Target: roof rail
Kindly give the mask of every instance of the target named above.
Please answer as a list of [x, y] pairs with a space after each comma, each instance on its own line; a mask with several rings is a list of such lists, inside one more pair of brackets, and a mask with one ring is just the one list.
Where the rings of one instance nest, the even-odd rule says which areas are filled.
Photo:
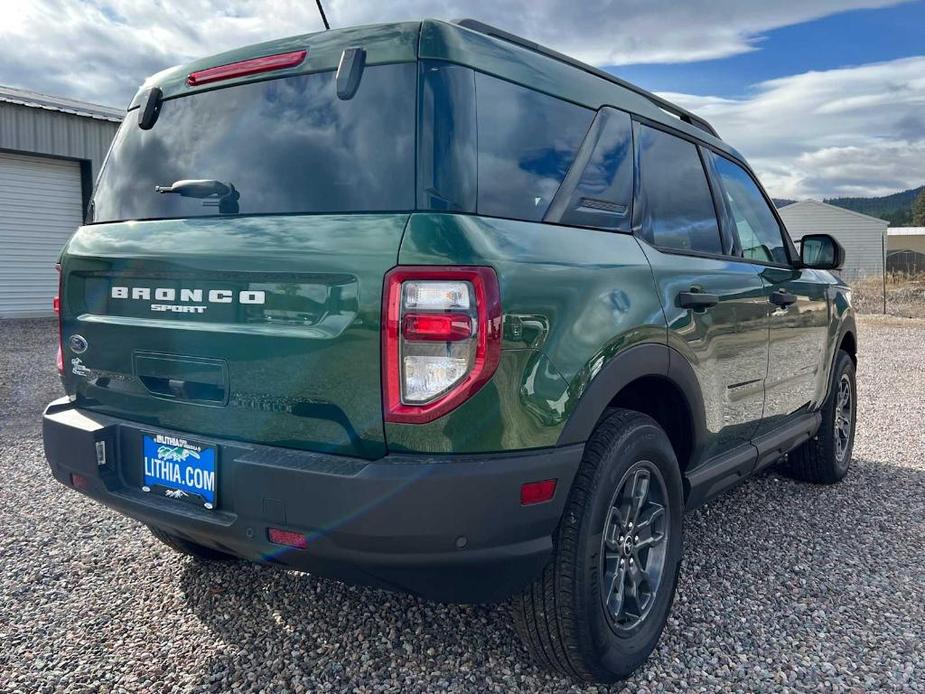
[[474, 19], [464, 18], [452, 22], [458, 26], [515, 44], [580, 69], [611, 82], [642, 96], [667, 113], [720, 139], [717, 132], [707, 120], [694, 114], [689, 111], [638, 86], [621, 79], [607, 72], [529, 40]]

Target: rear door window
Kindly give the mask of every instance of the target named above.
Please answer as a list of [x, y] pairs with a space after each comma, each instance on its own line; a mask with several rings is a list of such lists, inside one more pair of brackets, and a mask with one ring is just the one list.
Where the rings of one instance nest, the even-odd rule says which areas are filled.
[[594, 116], [592, 110], [480, 73], [476, 73], [478, 144], [478, 214], [541, 222], [548, 207], [571, 165]]
[[643, 234], [647, 241], [659, 248], [719, 255], [723, 250], [713, 199], [697, 146], [691, 142], [649, 126], [638, 125], [639, 174], [640, 186], [639, 198], [641, 205]]
[[[114, 142], [94, 193], [92, 219], [99, 222], [228, 214], [407, 211], [415, 207], [415, 122], [417, 63], [366, 67], [357, 93], [349, 100], [337, 99], [334, 71], [241, 84], [163, 101], [158, 120], [150, 131], [139, 129], [135, 110], [129, 113]], [[191, 179], [205, 179], [223, 184], [205, 198], [155, 192], [155, 187]]]

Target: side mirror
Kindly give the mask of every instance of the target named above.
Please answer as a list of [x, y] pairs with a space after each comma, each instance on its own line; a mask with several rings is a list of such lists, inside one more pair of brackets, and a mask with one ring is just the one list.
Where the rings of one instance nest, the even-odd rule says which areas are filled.
[[814, 269], [831, 270], [842, 269], [845, 259], [845, 251], [839, 242], [831, 236], [826, 234], [813, 234], [802, 237], [800, 241], [801, 249], [800, 253], [802, 264], [806, 267]]

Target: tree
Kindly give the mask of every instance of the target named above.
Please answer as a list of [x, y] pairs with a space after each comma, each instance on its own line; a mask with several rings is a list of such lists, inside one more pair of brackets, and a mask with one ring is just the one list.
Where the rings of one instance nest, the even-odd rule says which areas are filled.
[[916, 226], [918, 227], [925, 226], [925, 188], [923, 188], [913, 202], [912, 211], [912, 226]]

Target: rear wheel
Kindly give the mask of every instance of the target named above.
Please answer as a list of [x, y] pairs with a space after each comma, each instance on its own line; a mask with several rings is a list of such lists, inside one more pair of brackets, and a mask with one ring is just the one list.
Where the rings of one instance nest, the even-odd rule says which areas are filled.
[[584, 459], [574, 482], [557, 535], [555, 554], [540, 578], [513, 600], [514, 624], [529, 651], [540, 664], [567, 675], [593, 681], [609, 682], [626, 677], [644, 662], [655, 647], [669, 614], [677, 581], [682, 541], [682, 489], [679, 467], [668, 438], [656, 422], [646, 415], [626, 410], [613, 410], [603, 419], [585, 449]]
[[839, 351], [835, 361], [829, 394], [821, 409], [822, 422], [815, 436], [790, 453], [787, 460], [782, 466], [782, 471], [789, 476], [802, 481], [831, 484], [840, 481], [846, 474], [849, 468], [853, 447], [857, 412], [856, 407], [856, 382], [854, 362], [846, 352]]
[[227, 561], [235, 559], [232, 555], [192, 542], [168, 533], [152, 526], [148, 526], [153, 536], [176, 552], [204, 560], [213, 561]]

